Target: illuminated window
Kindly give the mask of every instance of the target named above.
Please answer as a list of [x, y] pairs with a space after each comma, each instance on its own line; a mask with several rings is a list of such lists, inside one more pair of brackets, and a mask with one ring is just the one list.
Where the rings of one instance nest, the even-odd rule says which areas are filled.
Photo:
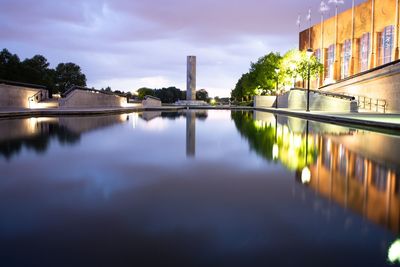
[[322, 58], [321, 49], [317, 49], [315, 52], [315, 57], [317, 58], [318, 62], [322, 63]]
[[363, 34], [360, 40], [360, 51], [359, 60], [360, 58], [359, 64], [360, 72], [367, 71], [369, 67], [369, 63], [370, 45], [370, 33], [366, 33], [364, 34]]
[[330, 45], [328, 49], [328, 53], [326, 69], [326, 78], [329, 79], [333, 79], [334, 75], [334, 71], [335, 53], [335, 45]]
[[346, 40], [343, 45], [342, 51], [341, 70], [341, 78], [347, 78], [350, 74], [350, 68], [351, 52], [352, 54], [351, 48], [352, 50], [351, 40]]
[[380, 36], [380, 40], [378, 49], [379, 53], [379, 63], [382, 64], [386, 64], [391, 62], [392, 60], [393, 43], [394, 31], [394, 26], [386, 26]]

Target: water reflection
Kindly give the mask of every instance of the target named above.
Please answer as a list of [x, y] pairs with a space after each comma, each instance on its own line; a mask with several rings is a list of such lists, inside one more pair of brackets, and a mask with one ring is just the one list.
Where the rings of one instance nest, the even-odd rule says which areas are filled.
[[184, 110], [186, 111], [170, 112], [164, 112], [158, 111], [152, 112], [146, 111], [139, 116], [146, 121], [150, 121], [156, 118], [165, 118], [174, 120], [181, 117], [186, 118], [186, 156], [189, 158], [194, 158], [196, 154], [196, 119], [203, 121], [207, 119], [208, 115], [208, 110]]
[[[395, 156], [386, 155], [398, 149], [398, 140], [393, 137], [361, 132], [346, 128], [294, 119], [263, 113], [216, 111], [191, 114], [183, 111], [176, 113], [139, 113], [94, 117], [41, 118], [23, 131], [15, 133], [14, 139], [39, 135], [48, 136], [54, 124], [79, 137], [80, 141], [68, 146], [61, 146], [57, 138], [51, 140], [45, 153], [38, 156], [34, 153], [15, 153], [9, 161], [0, 158], [0, 264], [4, 266], [223, 266], [384, 266], [387, 259], [397, 260], [398, 252], [394, 234], [351, 211], [350, 207], [360, 204], [368, 211], [370, 204], [384, 205], [372, 202], [372, 187], [387, 196], [385, 188], [396, 180], [376, 178], [386, 174], [384, 168], [394, 170], [398, 163]], [[335, 204], [346, 195], [342, 175], [348, 175], [347, 209]], [[389, 217], [396, 207], [397, 197], [390, 195]], [[383, 147], [378, 151], [364, 146], [373, 140]], [[190, 143], [194, 144], [195, 158], [186, 156]], [[370, 178], [365, 198], [353, 189], [363, 190]], [[12, 134], [0, 136], [4, 142], [11, 140]], [[381, 166], [378, 170], [369, 171], [373, 164]], [[353, 168], [351, 157], [357, 156]], [[388, 257], [389, 246], [393, 245]]]
[[8, 160], [22, 152], [24, 148], [42, 154], [46, 152], [52, 139], [57, 139], [60, 144], [67, 145], [75, 145], [79, 143], [82, 134], [103, 128], [123, 123], [130, 120], [133, 128], [137, 127], [139, 118], [147, 122], [153, 121], [158, 118], [163, 118], [174, 120], [180, 118], [186, 118], [187, 123], [186, 134], [186, 153], [188, 157], [195, 157], [196, 145], [195, 141], [196, 135], [196, 119], [204, 121], [208, 116], [207, 110], [200, 110], [198, 111], [188, 111], [170, 112], [148, 111], [140, 113], [124, 114], [101, 116], [89, 116], [79, 117], [75, 116], [69, 117], [49, 117], [29, 118], [6, 120], [0, 120], [0, 155], [4, 157]]
[[[400, 177], [399, 173], [400, 160], [397, 156], [400, 148], [398, 137], [378, 134], [333, 125], [311, 122], [300, 119], [276, 116], [266, 113], [259, 112], [251, 113], [244, 112], [240, 113], [232, 113], [232, 118], [241, 134], [247, 139], [252, 149], [269, 161], [277, 161], [296, 173], [297, 179], [328, 199], [357, 212], [372, 221], [391, 230], [395, 233], [400, 233]], [[378, 150], [374, 144], [380, 144]]]
[[186, 114], [186, 155], [189, 157], [195, 157], [196, 145], [196, 113], [193, 111], [188, 111]]
[[78, 143], [83, 133], [110, 126], [118, 123], [125, 122], [129, 116], [125, 114], [120, 115], [100, 116], [70, 117], [52, 117], [28, 118], [8, 120], [0, 120], [0, 154], [8, 160], [22, 152], [24, 148], [29, 149], [42, 154], [46, 152], [52, 139], [57, 139], [60, 144], [67, 145], [74, 145]]

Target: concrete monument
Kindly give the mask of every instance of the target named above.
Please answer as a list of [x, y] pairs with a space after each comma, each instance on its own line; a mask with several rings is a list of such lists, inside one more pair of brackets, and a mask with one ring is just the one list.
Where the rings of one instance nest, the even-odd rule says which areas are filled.
[[187, 95], [186, 100], [189, 101], [196, 101], [196, 56], [188, 56], [187, 59]]

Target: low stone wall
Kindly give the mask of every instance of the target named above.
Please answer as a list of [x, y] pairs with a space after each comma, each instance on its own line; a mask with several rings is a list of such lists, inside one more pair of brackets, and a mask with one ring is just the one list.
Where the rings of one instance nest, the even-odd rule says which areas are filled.
[[77, 89], [72, 92], [66, 97], [59, 100], [60, 106], [62, 108], [106, 108], [123, 107], [127, 106], [127, 100], [125, 97], [121, 97], [116, 95], [109, 94], [105, 94], [98, 91], [94, 91]]
[[[358, 110], [356, 101], [351, 101], [347, 99], [343, 99], [335, 97], [323, 95], [319, 94], [320, 93], [310, 92], [310, 110], [319, 111], [342, 112], [357, 112]], [[295, 110], [305, 110], [307, 106], [307, 95], [306, 91], [298, 90], [291, 90], [288, 96], [288, 108]]]
[[[44, 99], [48, 99], [48, 91], [45, 89], [40, 89], [21, 86], [2, 84], [0, 84], [0, 108], [34, 108], [38, 101], [32, 97], [39, 93], [38, 100]], [[29, 98], [32, 98], [30, 102]]]
[[[310, 110], [317, 111], [345, 112], [357, 112], [357, 102], [338, 98], [330, 96], [322, 95], [318, 93], [310, 92]], [[306, 91], [300, 90], [292, 90], [278, 97], [278, 108], [287, 108], [295, 110], [306, 110], [307, 102], [307, 95]], [[269, 108], [274, 108], [275, 106], [276, 97], [266, 96], [256, 96], [255, 98], [254, 107], [258, 108], [262, 107]]]
[[[371, 98], [375, 100], [378, 99], [386, 100], [387, 104], [387, 112], [400, 112], [400, 63], [390, 65], [344, 81], [321, 88], [324, 91], [339, 93], [343, 93], [354, 96], [361, 96]], [[372, 111], [376, 111], [376, 107], [372, 106]]]
[[147, 98], [141, 102], [143, 103], [142, 104], [144, 108], [153, 107], [160, 107], [162, 106], [162, 102], [158, 99], [154, 98], [147, 97], [149, 98]]
[[254, 99], [254, 107], [269, 107], [267, 108], [275, 107], [276, 97], [277, 96], [255, 96]]

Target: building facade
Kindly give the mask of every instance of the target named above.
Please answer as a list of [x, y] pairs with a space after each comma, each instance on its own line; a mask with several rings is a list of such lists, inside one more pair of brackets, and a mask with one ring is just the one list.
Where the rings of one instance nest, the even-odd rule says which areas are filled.
[[399, 59], [399, 6], [400, 0], [367, 0], [361, 4], [323, 21], [300, 33], [299, 44], [300, 50], [306, 50], [310, 48], [314, 51], [315, 56], [324, 64], [324, 71], [317, 83], [320, 86], [338, 81], [354, 75], [394, 61]]

